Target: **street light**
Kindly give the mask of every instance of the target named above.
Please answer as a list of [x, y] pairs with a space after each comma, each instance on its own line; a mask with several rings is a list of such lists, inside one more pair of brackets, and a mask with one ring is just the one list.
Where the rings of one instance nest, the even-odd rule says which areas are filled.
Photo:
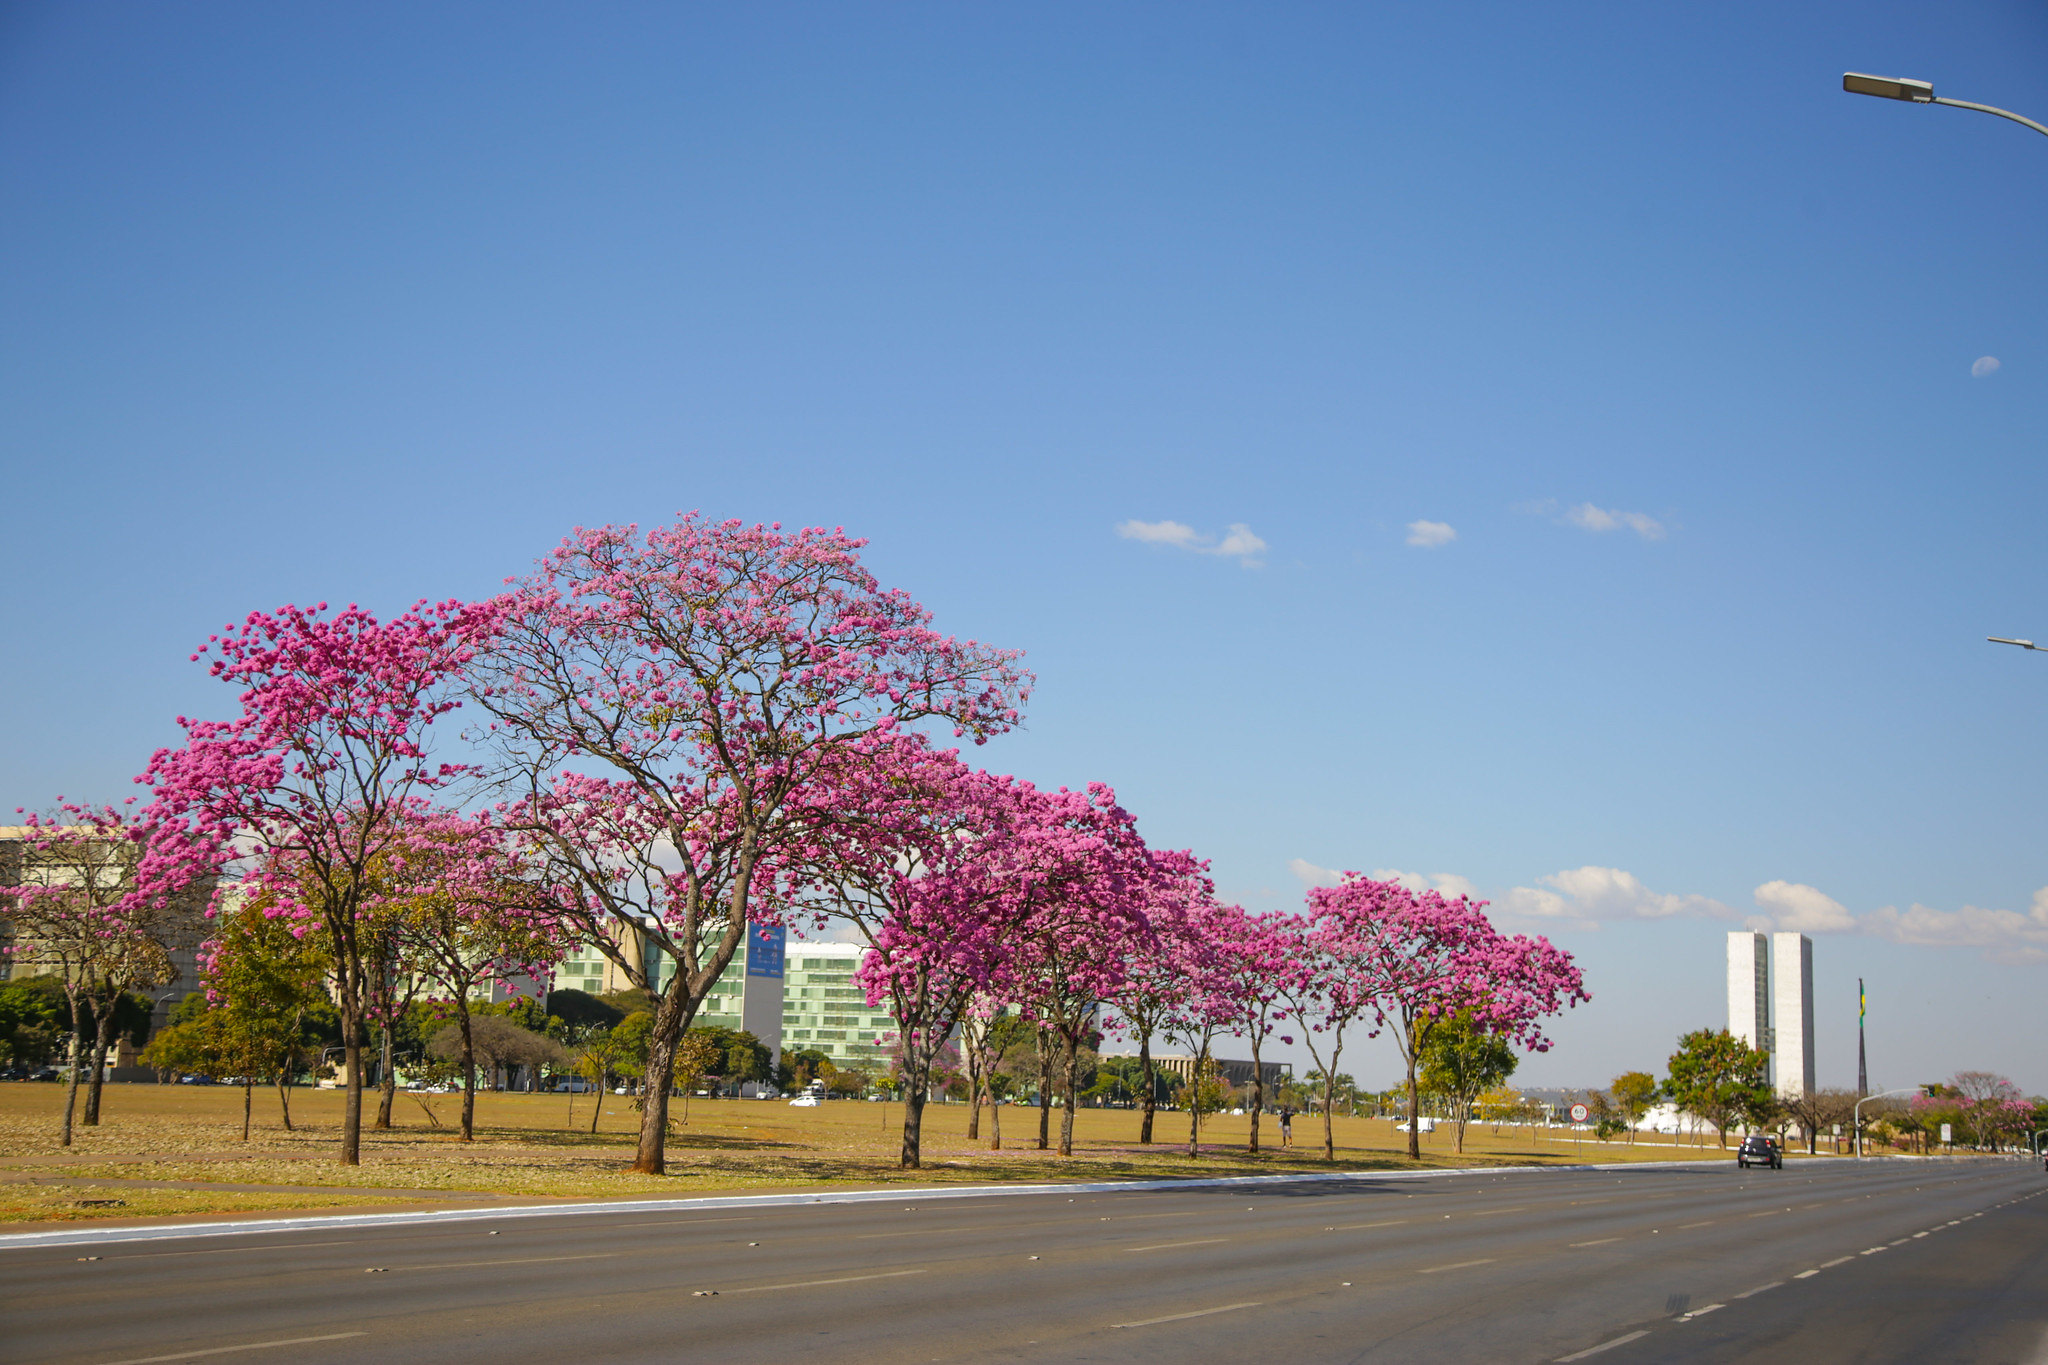
[[1861, 1158], [1864, 1153], [1864, 1144], [1860, 1113], [1862, 1105], [1875, 1099], [1904, 1094], [1919, 1093], [1919, 1087], [1915, 1086], [1882, 1091], [1865, 1097], [1857, 1102], [1852, 1112], [1853, 1125], [1855, 1132], [1857, 1157]]
[[1988, 642], [2012, 645], [2029, 651], [2048, 650], [2048, 646], [2041, 646], [2030, 640], [1999, 637], [1986, 637]]
[[2022, 124], [2047, 136], [2048, 127], [2013, 112], [1993, 106], [1935, 96], [1932, 83], [1912, 79], [1883, 77], [1851, 72], [1843, 75], [1843, 88], [1845, 92], [1916, 103], [1945, 105], [1988, 113]]

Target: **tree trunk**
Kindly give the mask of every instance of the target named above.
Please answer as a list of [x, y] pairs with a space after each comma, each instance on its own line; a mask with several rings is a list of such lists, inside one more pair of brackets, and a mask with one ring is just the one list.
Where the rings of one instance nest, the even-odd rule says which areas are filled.
[[597, 1132], [605, 1096], [608, 1091], [608, 1072], [601, 1067], [590, 1130], [594, 1136]]
[[244, 1121], [242, 1133], [242, 1139], [245, 1143], [250, 1139], [253, 1102], [253, 1077], [244, 1076], [243, 1080], [244, 1098]]
[[1198, 1049], [1188, 1091], [1190, 1121], [1188, 1155], [1191, 1159], [1199, 1158], [1199, 1121], [1201, 1097], [1201, 1089], [1209, 1051], [1206, 1038]]
[[644, 1073], [642, 1110], [638, 1146], [630, 1171], [651, 1175], [664, 1175], [668, 1103], [673, 1083], [677, 1044], [689, 1022], [686, 976], [679, 961], [668, 989], [660, 996], [650, 1034], [648, 1059]]
[[990, 1151], [1002, 1151], [1001, 1123], [1000, 1116], [1001, 1102], [991, 1094], [990, 1114], [991, 1136]]
[[1071, 1157], [1078, 1088], [1078, 1038], [1068, 1037], [1063, 1039], [1064, 1054], [1063, 1058], [1066, 1089], [1062, 1105], [1062, 1122], [1058, 1156]]
[[1052, 1063], [1048, 1048], [1050, 1037], [1043, 1028], [1038, 1033], [1038, 1054], [1040, 1083], [1038, 1099], [1039, 1125], [1036, 1150], [1046, 1150], [1050, 1145], [1050, 1112], [1052, 1085]]
[[66, 1098], [62, 1124], [61, 1146], [70, 1147], [73, 1142], [73, 1129], [80, 1075], [80, 1034], [83, 1027], [77, 997], [73, 996], [69, 1000], [72, 1026]]
[[1150, 1052], [1150, 1029], [1141, 1032], [1139, 1057], [1144, 1088], [1141, 1106], [1141, 1120], [1139, 1140], [1140, 1144], [1150, 1144], [1153, 1140], [1153, 1132], [1156, 1109], [1156, 1086], [1154, 1062]]
[[379, 1101], [373, 1127], [378, 1130], [388, 1130], [392, 1128], [396, 1084], [394, 1058], [393, 1028], [390, 1020], [380, 1024], [380, 1066]]
[[290, 1068], [291, 1064], [288, 1060], [284, 1069], [279, 1073], [278, 1088], [280, 1099], [282, 1123], [285, 1131], [290, 1132], [294, 1130], [289, 1108], [289, 1091], [292, 1080]]
[[465, 995], [457, 991], [456, 1002], [461, 1041], [461, 1059], [464, 1089], [461, 1120], [460, 1141], [471, 1143], [474, 1139], [474, 1123], [476, 1080], [475, 1056], [471, 1020]]
[[1334, 1054], [1330, 1065], [1325, 1071], [1325, 1077], [1322, 1110], [1324, 1134], [1324, 1160], [1334, 1162], [1333, 1116], [1336, 1060]]
[[1411, 1048], [1406, 1059], [1406, 1084], [1408, 1121], [1407, 1144], [1409, 1159], [1419, 1161], [1419, 1135], [1416, 1049]]
[[363, 1055], [362, 1022], [351, 1008], [345, 1011], [343, 1017], [345, 1081], [344, 1110], [338, 1155], [339, 1164], [346, 1166], [359, 1166], [363, 1091], [362, 1064]]
[[1259, 1133], [1260, 1117], [1263, 1106], [1263, 1075], [1260, 1057], [1260, 1033], [1255, 1027], [1250, 1035], [1253, 1069], [1249, 1110], [1250, 1120], [1249, 1154], [1256, 1156], [1259, 1151]]
[[979, 1137], [980, 1115], [983, 1096], [983, 1081], [980, 1044], [970, 1020], [962, 1029], [962, 1043], [968, 1070], [970, 1098], [970, 1111], [967, 1122], [966, 1139], [975, 1142]]
[[120, 1000], [117, 992], [113, 999], [97, 1011], [95, 1037], [92, 1053], [92, 1065], [82, 1123], [86, 1126], [99, 1126], [100, 1105], [106, 1057], [111, 1046], [114, 1029], [114, 1005]]

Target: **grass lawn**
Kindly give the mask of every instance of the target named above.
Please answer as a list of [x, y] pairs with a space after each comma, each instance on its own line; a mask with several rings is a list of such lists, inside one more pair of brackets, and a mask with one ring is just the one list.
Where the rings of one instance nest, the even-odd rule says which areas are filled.
[[[627, 1173], [639, 1117], [628, 1096], [573, 1096], [559, 1095], [483, 1094], [478, 1097], [478, 1141], [465, 1145], [453, 1136], [460, 1096], [399, 1097], [391, 1131], [364, 1130], [361, 1167], [334, 1164], [343, 1096], [333, 1091], [293, 1091], [293, 1132], [282, 1128], [276, 1092], [257, 1091], [251, 1141], [242, 1143], [240, 1089], [132, 1084], [106, 1087], [101, 1126], [79, 1129], [68, 1152], [57, 1141], [63, 1087], [49, 1083], [0, 1082], [0, 1223], [351, 1206], [685, 1196], [725, 1191], [965, 1182], [998, 1183], [1333, 1170], [1321, 1158], [1321, 1121], [1298, 1115], [1293, 1149], [1276, 1149], [1277, 1127], [1267, 1115], [1258, 1157], [1247, 1154], [1248, 1117], [1212, 1116], [1203, 1123], [1201, 1157], [1187, 1156], [1187, 1115], [1160, 1113], [1153, 1146], [1137, 1144], [1137, 1113], [1084, 1109], [1077, 1114], [1074, 1158], [1036, 1150], [1036, 1108], [1004, 1108], [1004, 1151], [988, 1150], [986, 1111], [980, 1141], [966, 1140], [967, 1107], [935, 1104], [925, 1109], [922, 1170], [905, 1172], [896, 1165], [904, 1109], [900, 1104], [844, 1101], [803, 1109], [780, 1102], [696, 1099], [676, 1109], [666, 1177]], [[1468, 1128], [1465, 1154], [1455, 1154], [1449, 1128], [1424, 1136], [1422, 1162], [1412, 1164], [1391, 1121], [1336, 1118], [1337, 1169], [1358, 1170], [1687, 1158], [1729, 1159], [1731, 1152], [1667, 1140], [1605, 1143], [1559, 1130]], [[602, 1100], [596, 1133], [590, 1131], [593, 1104]]]

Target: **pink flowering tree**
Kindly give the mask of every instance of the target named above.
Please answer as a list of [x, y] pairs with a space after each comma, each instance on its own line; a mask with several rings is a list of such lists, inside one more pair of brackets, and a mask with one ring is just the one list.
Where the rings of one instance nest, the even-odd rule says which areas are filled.
[[896, 1022], [897, 1072], [903, 1084], [905, 1112], [900, 1162], [908, 1170], [921, 1162], [921, 1121], [935, 1066], [974, 1002], [998, 990], [1024, 907], [1013, 878], [1019, 823], [1030, 807], [1030, 786], [969, 768], [951, 752], [937, 752], [913, 736], [900, 736], [849, 756], [794, 801], [792, 829], [809, 829], [795, 856], [776, 865], [776, 894], [803, 912], [855, 928], [870, 946], [854, 975], [872, 1007], [886, 1005]]
[[1210, 891], [1205, 878], [1178, 883], [1162, 879], [1150, 889], [1147, 911], [1151, 936], [1124, 966], [1122, 981], [1105, 1002], [1112, 1012], [1103, 1020], [1106, 1028], [1136, 1041], [1142, 1085], [1138, 1142], [1146, 1144], [1153, 1142], [1157, 1103], [1157, 1069], [1152, 1049], [1154, 1039], [1164, 1037], [1197, 991], [1209, 966], [1210, 947], [1194, 912]]
[[1188, 1156], [1198, 1158], [1203, 1085], [1209, 1080], [1214, 1039], [1235, 1021], [1238, 1011], [1230, 992], [1233, 984], [1223, 947], [1244, 915], [1240, 907], [1220, 905], [1211, 900], [1206, 885], [1186, 897], [1179, 917], [1181, 929], [1173, 946], [1173, 959], [1181, 984], [1169, 996], [1159, 1024], [1166, 1036], [1190, 1050], [1193, 1060], [1186, 1090], [1189, 1117]]
[[393, 850], [378, 890], [379, 909], [389, 924], [398, 967], [432, 997], [445, 1001], [454, 1013], [459, 1040], [456, 1060], [464, 1082], [459, 1140], [473, 1141], [477, 1074], [472, 1002], [498, 984], [510, 985], [548, 975], [569, 944], [559, 896], [539, 875], [536, 859], [514, 846], [504, 829], [488, 816], [424, 811], [410, 822], [403, 839]]
[[1250, 1118], [1249, 1152], [1256, 1155], [1259, 1150], [1261, 1113], [1265, 1103], [1263, 1051], [1283, 1018], [1280, 995], [1292, 967], [1290, 941], [1282, 928], [1280, 915], [1250, 915], [1237, 906], [1223, 906], [1209, 920], [1209, 933], [1222, 983], [1220, 997], [1230, 1009], [1227, 1031], [1248, 1041], [1253, 1067], [1248, 1107]]
[[167, 985], [177, 976], [169, 951], [182, 918], [197, 919], [190, 888], [181, 882], [149, 882], [136, 875], [147, 846], [148, 830], [119, 808], [68, 803], [60, 800], [51, 816], [26, 815], [17, 885], [0, 887], [0, 906], [10, 921], [13, 941], [7, 950], [17, 970], [49, 972], [62, 981], [71, 1023], [70, 1065], [61, 1129], [62, 1145], [71, 1146], [81, 1078], [86, 1080], [85, 1126], [98, 1124], [105, 1065], [114, 1040], [116, 1009], [124, 993]]
[[1063, 1092], [1059, 1156], [1071, 1156], [1078, 1087], [1079, 1053], [1097, 1033], [1099, 1009], [1123, 987], [1129, 964], [1157, 948], [1147, 909], [1159, 887], [1199, 877], [1201, 865], [1186, 852], [1154, 852], [1138, 836], [1134, 821], [1105, 784], [1091, 783], [1085, 792], [1035, 792], [1030, 819], [1020, 827], [1016, 860], [1011, 871], [1023, 910], [1008, 967], [1009, 992], [1038, 1031], [1041, 1061], [1040, 1147], [1047, 1145], [1051, 1066], [1059, 1066]]
[[1271, 922], [1272, 931], [1278, 936], [1286, 966], [1273, 988], [1279, 1010], [1294, 1023], [1323, 1080], [1320, 1107], [1323, 1119], [1324, 1159], [1334, 1161], [1333, 1113], [1345, 1032], [1372, 1008], [1374, 987], [1341, 915], [1310, 893], [1307, 914], [1283, 916]]
[[575, 889], [572, 919], [630, 982], [655, 994], [636, 1172], [661, 1174], [676, 1045], [733, 954], [751, 922], [774, 923], [783, 911], [773, 896], [756, 897], [758, 877], [821, 836], [808, 818], [823, 804], [795, 800], [854, 751], [885, 744], [904, 727], [930, 721], [978, 743], [1014, 725], [1029, 682], [1012, 653], [941, 635], [927, 612], [902, 592], [884, 590], [858, 560], [864, 542], [836, 531], [708, 522], [693, 514], [642, 534], [635, 526], [579, 530], [503, 598], [509, 624], [473, 681], [512, 817], [549, 865], [550, 880]]
[[1581, 974], [1569, 955], [1542, 938], [1500, 935], [1483, 912], [1484, 903], [1347, 872], [1339, 885], [1308, 892], [1313, 918], [1324, 927], [1323, 950], [1339, 963], [1380, 1029], [1391, 1029], [1405, 1062], [1408, 1105], [1408, 1155], [1419, 1160], [1417, 1070], [1420, 1055], [1438, 1027], [1467, 1011], [1472, 1026], [1535, 1052], [1550, 1047], [1539, 1021], [1588, 998]]
[[416, 607], [386, 622], [353, 605], [329, 616], [325, 604], [258, 612], [210, 640], [193, 659], [212, 654], [211, 673], [240, 690], [241, 715], [224, 722], [179, 719], [187, 734], [184, 746], [157, 751], [142, 779], [155, 789], [147, 815], [156, 825], [139, 873], [145, 882], [189, 880], [234, 859], [272, 893], [277, 912], [316, 923], [328, 935], [347, 1072], [340, 1162], [360, 1164], [366, 974], [363, 926], [379, 865], [405, 835], [407, 813], [465, 771], [431, 759], [427, 741], [432, 723], [460, 703], [455, 690], [463, 669], [498, 626], [498, 610], [451, 601]]

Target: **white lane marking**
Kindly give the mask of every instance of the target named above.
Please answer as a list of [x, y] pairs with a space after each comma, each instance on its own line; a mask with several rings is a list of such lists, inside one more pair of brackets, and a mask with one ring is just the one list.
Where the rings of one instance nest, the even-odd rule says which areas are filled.
[[146, 1253], [130, 1253], [112, 1259], [132, 1259], [195, 1255], [241, 1253], [362, 1244], [365, 1239], [337, 1239], [337, 1240], [289, 1244], [266, 1244], [246, 1246], [215, 1248], [194, 1248], [177, 1251]]
[[1704, 1220], [1702, 1221], [1680, 1225], [1680, 1230], [1686, 1230], [1699, 1227], [1711, 1225], [1715, 1220]]
[[[1135, 1252], [1213, 1244], [1224, 1242], [1230, 1239], [1220, 1237], [1133, 1247], [1121, 1248], [1126, 1251]], [[1109, 1248], [1114, 1250], [1119, 1248]]]
[[723, 1291], [730, 1294], [771, 1291], [842, 1284], [853, 1282], [927, 1274], [925, 1269], [916, 1269], [823, 1279], [810, 1281], [754, 1286]]
[[1684, 1320], [1690, 1320], [1718, 1310], [1725, 1307], [1725, 1304], [1715, 1303], [1691, 1311], [1683, 1315]]
[[1883, 1246], [1880, 1246], [1867, 1249], [1858, 1255], [1866, 1256], [1883, 1252], [1890, 1248]]
[[1335, 1225], [1329, 1230], [1352, 1230], [1376, 1228], [1403, 1224], [1410, 1220], [1400, 1219], [1342, 1225]]
[[1922, 1231], [1911, 1235], [1913, 1239], [1923, 1238], [1929, 1235], [1928, 1232]]
[[1844, 1256], [1824, 1263], [1818, 1268], [1823, 1269], [1832, 1268], [1850, 1261], [1855, 1258], [1852, 1256]]
[[1558, 1358], [1557, 1365], [1566, 1365], [1628, 1343], [1648, 1335], [1647, 1330], [1638, 1330], [1573, 1354]]
[[576, 1261], [614, 1258], [622, 1253], [595, 1253], [587, 1254], [549, 1257], [502, 1259], [447, 1263], [426, 1263], [392, 1267], [402, 1271], [426, 1271], [459, 1268], [467, 1268]]
[[334, 1341], [368, 1335], [364, 1330], [290, 1339], [284, 1339], [137, 1358], [109, 1363], [109, 1365], [154, 1365], [158, 1362], [178, 1361], [257, 1349]]
[[1111, 1324], [1113, 1329], [1134, 1328], [1184, 1320], [1244, 1309], [1262, 1305], [1262, 1301], [1240, 1303], [1124, 1323]]
[[1498, 1258], [1483, 1258], [1474, 1260], [1423, 1269], [1416, 1272], [1427, 1274], [1453, 1270], [1493, 1263]]
[[630, 1228], [652, 1226], [671, 1226], [678, 1225], [724, 1223], [747, 1221], [754, 1221], [754, 1217], [750, 1215], [721, 1218], [694, 1218], [654, 1220], [613, 1225], [618, 1228]]
[[1810, 1269], [1796, 1274], [1793, 1278], [1798, 1279], [1808, 1278], [1816, 1275], [1821, 1272], [1817, 1269]]
[[1739, 1294], [1733, 1295], [1732, 1298], [1738, 1300], [1747, 1298], [1778, 1287], [1782, 1287], [1786, 1282], [1778, 1281], [1762, 1285]]
[[1517, 1207], [1472, 1211], [1462, 1216], [1474, 1217], [1527, 1211], [1528, 1206], [1515, 1206]]
[[1896, 1247], [1904, 1244], [1908, 1239], [1902, 1238], [1893, 1241], [1887, 1245], [1890, 1247]]
[[1601, 1245], [1621, 1240], [1621, 1237], [1617, 1236], [1572, 1244], [1568, 1244], [1573, 1248], [1580, 1248]]

